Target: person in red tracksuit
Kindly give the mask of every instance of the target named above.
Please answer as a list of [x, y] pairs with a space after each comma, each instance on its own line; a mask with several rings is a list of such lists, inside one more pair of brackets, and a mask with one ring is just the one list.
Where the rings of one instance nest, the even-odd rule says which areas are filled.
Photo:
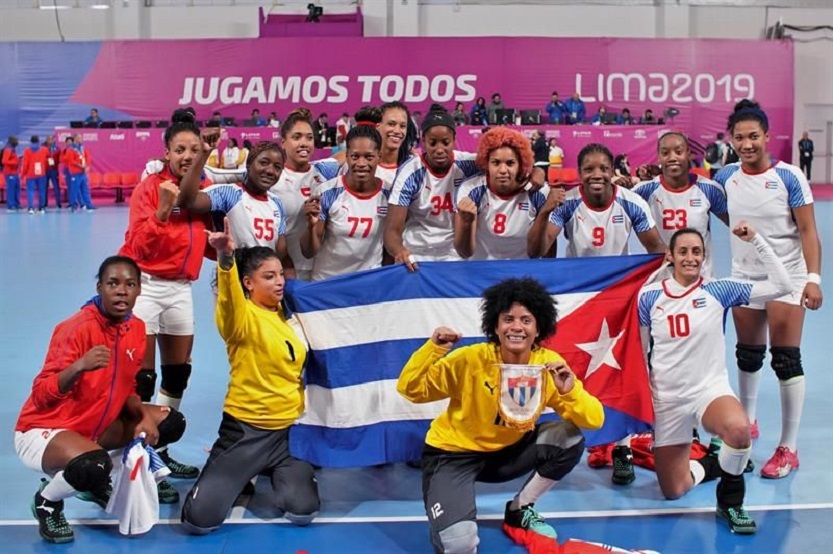
[[47, 148], [41, 146], [39, 137], [34, 134], [31, 138], [31, 146], [24, 150], [21, 172], [21, 176], [26, 180], [28, 205], [29, 214], [33, 214], [35, 209], [34, 200], [36, 190], [38, 194], [38, 205], [37, 209], [39, 213], [44, 214], [47, 202], [46, 173], [48, 168], [49, 152]]
[[[198, 278], [207, 242], [205, 230], [210, 226], [210, 215], [196, 214], [178, 205], [179, 184], [187, 169], [196, 161], [201, 149], [200, 130], [196, 127], [193, 112], [180, 109], [173, 113], [172, 124], [164, 134], [167, 164], [161, 172], [149, 175], [136, 187], [131, 198], [129, 224], [120, 254], [134, 258], [143, 272], [142, 293], [136, 302], [136, 313], [147, 325], [147, 348], [141, 371], [137, 377], [137, 390], [143, 401], [150, 401], [156, 389], [155, 355], [157, 335], [161, 361], [161, 383], [157, 404], [179, 408], [191, 371], [190, 359], [194, 336], [194, 316], [191, 283]], [[175, 478], [197, 478], [199, 468], [176, 462], [164, 448], [158, 451]]]
[[2, 149], [2, 171], [6, 185], [7, 201], [7, 209], [11, 212], [17, 212], [20, 208], [20, 184], [19, 171], [20, 159], [17, 153], [18, 139], [14, 136], [9, 136], [6, 146]]
[[59, 177], [60, 150], [55, 143], [55, 138], [51, 135], [46, 137], [44, 145], [48, 153], [46, 176], [47, 200], [46, 204], [48, 207], [48, 191], [52, 183], [53, 189], [56, 207], [59, 209], [61, 208], [61, 193]]
[[38, 521], [40, 535], [50, 543], [72, 542], [74, 535], [63, 514], [64, 500], [81, 492], [100, 505], [106, 506], [111, 491], [110, 478], [112, 463], [108, 451], [124, 447], [143, 432], [149, 445], [162, 445], [177, 441], [185, 430], [185, 420], [179, 412], [170, 408], [143, 404], [135, 392], [135, 381], [145, 349], [145, 324], [131, 313], [141, 289], [141, 270], [131, 258], [113, 256], [104, 260], [99, 269], [96, 288], [98, 293], [74, 315], [56, 326], [43, 367], [34, 380], [31, 394], [24, 404], [15, 427], [15, 450], [24, 465], [38, 472], [46, 473], [52, 480], [43, 479], [40, 489], [35, 495], [32, 510]]

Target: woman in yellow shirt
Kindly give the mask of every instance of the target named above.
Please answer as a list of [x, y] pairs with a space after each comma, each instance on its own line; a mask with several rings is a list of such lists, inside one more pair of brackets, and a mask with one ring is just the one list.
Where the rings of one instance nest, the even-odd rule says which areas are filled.
[[304, 410], [303, 370], [307, 355], [307, 348], [302, 329], [283, 305], [284, 285], [283, 269], [274, 249], [260, 246], [235, 250], [226, 217], [223, 232], [209, 233], [208, 243], [218, 252], [218, 295], [216, 307], [216, 325], [226, 344], [230, 367], [230, 379], [217, 441], [213, 446], [205, 466], [184, 504], [181, 519], [186, 529], [192, 533], [205, 534], [219, 527], [245, 484], [255, 476], [263, 474], [270, 476], [277, 506], [292, 523], [302, 526], [310, 523], [321, 506], [312, 465], [291, 456], [288, 449], [289, 429]]
[[[412, 402], [421, 403], [449, 399], [448, 409], [431, 423], [422, 456], [423, 496], [436, 552], [476, 553], [478, 543], [475, 500], [475, 482], [504, 482], [532, 472], [524, 487], [506, 506], [503, 529], [516, 543], [528, 545], [538, 540], [555, 540], [556, 533], [534, 509], [534, 503], [579, 462], [585, 440], [579, 428], [599, 429], [605, 418], [601, 403], [586, 391], [558, 353], [539, 346], [542, 341], [555, 334], [557, 313], [555, 302], [540, 283], [530, 278], [506, 280], [484, 291], [481, 327], [488, 341], [450, 351], [462, 336], [448, 327], [437, 327], [429, 341], [414, 353], [400, 375], [397, 391]], [[562, 421], [535, 424], [544, 405], [554, 409]]]

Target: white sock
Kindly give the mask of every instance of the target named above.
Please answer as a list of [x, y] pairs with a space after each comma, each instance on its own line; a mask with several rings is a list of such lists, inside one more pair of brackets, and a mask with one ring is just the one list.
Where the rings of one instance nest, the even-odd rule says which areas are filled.
[[533, 504], [556, 484], [557, 481], [540, 476], [536, 471], [515, 497], [510, 507], [512, 509], [518, 509], [523, 506]]
[[631, 446], [631, 436], [629, 435], [624, 438], [620, 440], [615, 443], [616, 446], [624, 446], [630, 448]]
[[780, 389], [781, 408], [782, 430], [780, 444], [786, 446], [794, 452], [797, 450], [797, 439], [803, 407], [806, 387], [805, 376], [799, 376], [783, 381], [779, 381]]
[[690, 470], [691, 475], [693, 480], [693, 486], [697, 486], [702, 482], [705, 477], [705, 469], [702, 464], [695, 460], [689, 460]]
[[752, 372], [738, 371], [739, 393], [739, 398], [749, 418], [750, 422], [754, 423], [756, 420], [757, 401], [759, 386], [761, 375], [761, 371]]
[[42, 497], [49, 501], [56, 502], [74, 496], [78, 492], [65, 480], [63, 471], [58, 471], [41, 493]]
[[160, 406], [166, 406], [171, 407], [179, 411], [182, 400], [182, 398], [175, 398], [168, 395], [164, 393], [160, 390], [158, 394], [156, 404]]
[[742, 475], [746, 467], [751, 454], [751, 446], [743, 449], [737, 449], [730, 446], [724, 442], [718, 455], [718, 461], [721, 469], [727, 473], [733, 475], [738, 476]]

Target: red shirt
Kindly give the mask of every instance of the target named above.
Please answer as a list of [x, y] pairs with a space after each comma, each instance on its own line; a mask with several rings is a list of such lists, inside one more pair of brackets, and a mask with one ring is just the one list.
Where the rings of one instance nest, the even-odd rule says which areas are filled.
[[144, 272], [163, 279], [193, 281], [198, 279], [207, 243], [206, 229], [211, 227], [209, 214], [195, 214], [184, 208], [175, 207], [165, 223], [157, 219], [156, 213], [159, 203], [159, 185], [167, 179], [179, 184], [179, 178], [174, 177], [167, 166], [161, 173], [149, 175], [135, 188], [130, 200], [129, 223], [125, 236], [125, 242], [118, 254], [133, 258]]
[[17, 153], [12, 148], [4, 148], [2, 152], [3, 175], [18, 175], [20, 159]]
[[28, 178], [36, 178], [45, 176], [49, 165], [49, 161], [50, 157], [48, 149], [44, 147], [40, 147], [36, 150], [29, 148], [25, 148], [23, 156], [23, 162], [21, 172], [21, 176]]
[[88, 166], [89, 168], [89, 155], [85, 150], [83, 154], [74, 148], [66, 148], [64, 151], [61, 159], [70, 174], [74, 175], [83, 174]]
[[[95, 442], [107, 428], [119, 415], [129, 397], [135, 394], [135, 376], [140, 369], [146, 348], [145, 323], [134, 316], [116, 324], [102, 314], [96, 304], [97, 297], [72, 317], [56, 325], [43, 368], [34, 380], [31, 393], [20, 413], [15, 430], [24, 432], [34, 428], [61, 429], [71, 430]], [[71, 389], [65, 393], [60, 393], [57, 374], [82, 358], [93, 346], [105, 345], [112, 351], [108, 367], [82, 373]]]

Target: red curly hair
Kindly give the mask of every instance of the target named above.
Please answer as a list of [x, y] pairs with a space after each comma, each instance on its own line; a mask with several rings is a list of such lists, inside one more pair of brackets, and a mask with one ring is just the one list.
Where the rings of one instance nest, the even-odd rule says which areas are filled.
[[518, 131], [502, 127], [494, 127], [482, 135], [478, 144], [475, 165], [484, 172], [488, 172], [489, 155], [493, 150], [504, 147], [512, 148], [518, 158], [519, 168], [517, 180], [521, 182], [528, 178], [534, 166], [534, 157], [530, 141], [525, 135]]

